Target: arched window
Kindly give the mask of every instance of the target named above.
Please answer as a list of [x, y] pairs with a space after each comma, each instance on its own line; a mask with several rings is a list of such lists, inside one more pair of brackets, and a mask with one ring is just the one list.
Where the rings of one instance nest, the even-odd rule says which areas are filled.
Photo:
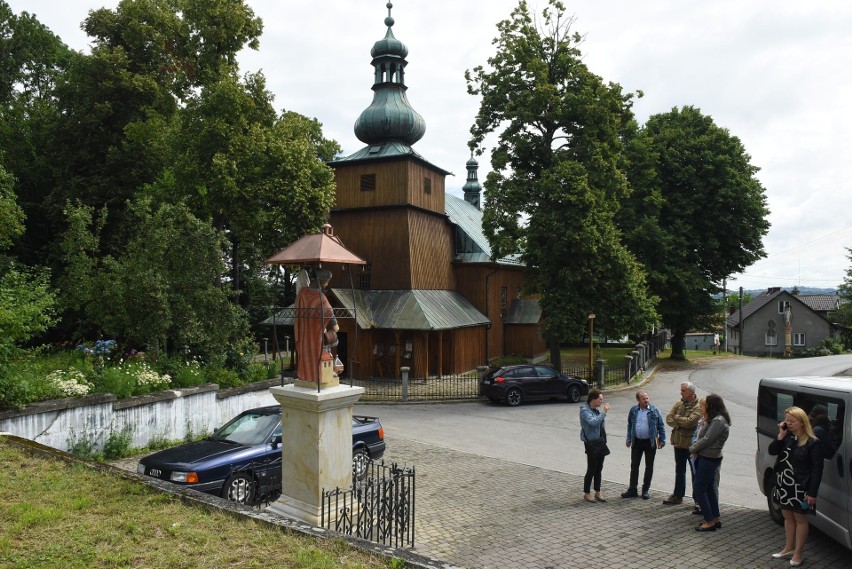
[[774, 320], [769, 320], [767, 330], [765, 336], [765, 344], [768, 346], [777, 346], [777, 339], [776, 324]]

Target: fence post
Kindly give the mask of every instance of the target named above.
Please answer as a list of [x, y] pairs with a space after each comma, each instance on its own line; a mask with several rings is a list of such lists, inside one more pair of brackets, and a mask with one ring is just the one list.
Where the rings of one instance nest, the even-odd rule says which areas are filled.
[[625, 356], [625, 381], [628, 385], [633, 375], [632, 370], [632, 365], [633, 357], [629, 355]]
[[606, 360], [602, 359], [598, 359], [596, 362], [596, 371], [598, 387], [602, 390], [605, 386], [606, 366]]
[[400, 368], [402, 385], [402, 402], [408, 402], [409, 386], [409, 377], [410, 367], [404, 366]]
[[634, 359], [635, 363], [635, 372], [638, 373], [642, 368], [641, 352], [638, 350], [633, 350], [631, 353]]
[[478, 396], [483, 396], [482, 389], [482, 382], [486, 373], [489, 368], [488, 366], [476, 366], [477, 374], [477, 392]]

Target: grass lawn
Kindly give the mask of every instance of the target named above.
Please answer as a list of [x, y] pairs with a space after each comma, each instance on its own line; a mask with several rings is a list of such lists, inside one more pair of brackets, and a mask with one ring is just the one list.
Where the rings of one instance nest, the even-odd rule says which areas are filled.
[[72, 568], [258, 568], [279, 567], [314, 569], [338, 568], [373, 569], [406, 566], [400, 559], [391, 559], [354, 548], [341, 539], [319, 539], [289, 532], [253, 520], [186, 504], [171, 495], [161, 493], [143, 484], [88, 467], [26, 452], [0, 436], [0, 463], [5, 466], [0, 483], [0, 568], [16, 569], [53, 567]]

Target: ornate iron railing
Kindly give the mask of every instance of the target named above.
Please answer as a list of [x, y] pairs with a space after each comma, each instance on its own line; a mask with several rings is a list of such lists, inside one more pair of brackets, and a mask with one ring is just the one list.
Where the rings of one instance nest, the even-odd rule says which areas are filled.
[[393, 547], [414, 547], [415, 537], [415, 467], [403, 468], [394, 463], [388, 466], [381, 462], [369, 464], [367, 477], [361, 481], [353, 481], [353, 487], [349, 489], [324, 490], [322, 497], [321, 527], [344, 534], [354, 536]]

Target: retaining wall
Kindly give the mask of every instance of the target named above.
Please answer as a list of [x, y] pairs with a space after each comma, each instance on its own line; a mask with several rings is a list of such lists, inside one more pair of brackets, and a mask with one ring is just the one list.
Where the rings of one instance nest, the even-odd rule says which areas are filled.
[[59, 399], [37, 403], [20, 410], [0, 411], [0, 432], [7, 432], [19, 437], [35, 441], [53, 448], [68, 451], [74, 443], [85, 439], [90, 441], [94, 450], [101, 451], [111, 433], [120, 433], [129, 426], [132, 447], [145, 447], [155, 438], [175, 440], [210, 432], [240, 412], [255, 407], [277, 404], [268, 387], [281, 385], [279, 378], [232, 389], [221, 389], [215, 384], [208, 384], [192, 388], [173, 390], [119, 400], [111, 394], [99, 394], [78, 398]]

